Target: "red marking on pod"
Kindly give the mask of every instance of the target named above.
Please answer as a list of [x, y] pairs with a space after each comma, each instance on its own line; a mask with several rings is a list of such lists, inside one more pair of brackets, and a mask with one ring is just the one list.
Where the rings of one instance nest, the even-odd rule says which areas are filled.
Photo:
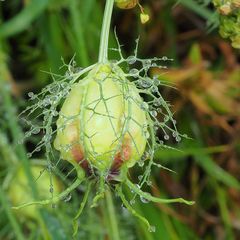
[[128, 140], [127, 142], [122, 145], [121, 151], [116, 154], [115, 158], [110, 171], [110, 175], [115, 175], [119, 174], [120, 167], [121, 167], [124, 162], [129, 160], [131, 155], [131, 148]]
[[85, 158], [84, 160], [84, 155], [81, 147], [78, 143], [77, 145], [73, 146], [71, 150], [71, 151], [73, 158], [86, 172], [87, 173], [90, 175], [91, 171], [89, 164]]

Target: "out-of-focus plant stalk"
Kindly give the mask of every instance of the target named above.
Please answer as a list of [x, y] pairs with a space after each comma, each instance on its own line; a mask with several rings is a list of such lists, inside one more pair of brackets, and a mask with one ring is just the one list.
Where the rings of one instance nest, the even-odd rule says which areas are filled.
[[107, 0], [106, 3], [104, 14], [103, 22], [102, 26], [100, 43], [99, 56], [98, 61], [101, 63], [105, 63], [108, 59], [108, 48], [109, 34], [111, 21], [112, 13], [114, 2], [114, 0]]

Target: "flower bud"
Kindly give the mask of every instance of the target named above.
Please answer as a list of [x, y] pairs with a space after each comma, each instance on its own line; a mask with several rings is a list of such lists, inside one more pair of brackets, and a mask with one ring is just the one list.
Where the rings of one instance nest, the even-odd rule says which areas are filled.
[[105, 64], [99, 64], [94, 67], [83, 80], [73, 86], [61, 109], [57, 123], [57, 135], [54, 144], [55, 148], [60, 151], [62, 158], [69, 161], [77, 161], [85, 170], [92, 171], [96, 170], [100, 173], [106, 173], [113, 176], [118, 176], [123, 166], [126, 169], [133, 166], [141, 157], [145, 149], [146, 141], [145, 133], [147, 124], [145, 111], [140, 108], [142, 100], [135, 85], [127, 80], [122, 70], [118, 66], [109, 63]]

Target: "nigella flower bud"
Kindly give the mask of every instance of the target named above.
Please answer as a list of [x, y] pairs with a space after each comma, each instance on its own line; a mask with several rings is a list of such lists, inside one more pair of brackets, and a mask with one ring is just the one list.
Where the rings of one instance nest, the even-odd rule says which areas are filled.
[[74, 85], [70, 93], [63, 104], [57, 124], [57, 135], [54, 144], [55, 148], [60, 151], [62, 158], [69, 161], [77, 161], [86, 171], [96, 171], [100, 173], [104, 172], [111, 176], [118, 176], [122, 169], [132, 167], [141, 157], [145, 149], [146, 143], [146, 125], [147, 127], [146, 112], [140, 107], [143, 101], [139, 94], [137, 89], [133, 83], [129, 82], [120, 68], [114, 64], [106, 63], [108, 64], [98, 64], [92, 69], [84, 79]]

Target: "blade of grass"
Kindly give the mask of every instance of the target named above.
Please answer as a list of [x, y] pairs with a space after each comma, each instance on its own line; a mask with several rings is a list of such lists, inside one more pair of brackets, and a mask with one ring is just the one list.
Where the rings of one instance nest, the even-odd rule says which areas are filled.
[[21, 228], [16, 219], [12, 211], [11, 210], [6, 198], [5, 199], [5, 194], [0, 185], [0, 198], [1, 204], [3, 207], [6, 213], [10, 223], [13, 229], [17, 239], [20, 240], [24, 240], [25, 238], [21, 230]]
[[14, 17], [5, 23], [0, 26], [0, 38], [6, 38], [18, 33], [24, 30], [29, 27], [33, 20], [37, 18], [46, 8], [48, 6], [49, 0], [40, 0], [42, 1], [36, 0], [32, 0], [23, 10]]
[[234, 240], [235, 239], [233, 231], [231, 227], [231, 222], [229, 214], [228, 204], [227, 193], [225, 189], [221, 188], [217, 182], [216, 181], [212, 181], [212, 183], [216, 192], [217, 197], [216, 198], [219, 205], [220, 213], [225, 226], [225, 239], [232, 240]]
[[78, 2], [79, 1], [73, 0], [72, 1], [70, 5], [70, 9], [71, 20], [73, 25], [72, 27], [74, 31], [75, 39], [76, 43], [75, 44], [75, 48], [77, 52], [76, 56], [80, 63], [84, 66], [88, 66], [89, 64], [89, 59], [87, 49], [86, 42], [84, 38], [84, 26], [88, 26], [87, 25], [87, 23], [84, 25], [80, 14]]

